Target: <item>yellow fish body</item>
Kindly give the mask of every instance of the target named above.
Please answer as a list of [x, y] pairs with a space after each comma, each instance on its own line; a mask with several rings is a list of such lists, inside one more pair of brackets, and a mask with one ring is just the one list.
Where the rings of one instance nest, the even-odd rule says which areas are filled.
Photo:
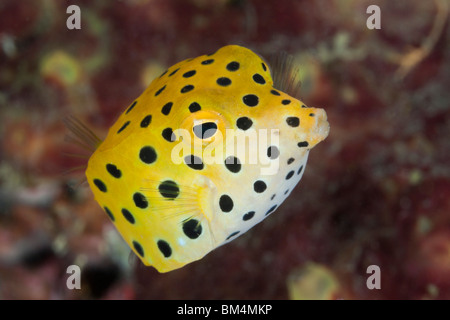
[[127, 108], [110, 129], [107, 137], [98, 147], [89, 159], [86, 176], [97, 201], [109, 216], [125, 240], [145, 265], [152, 265], [160, 272], [169, 272], [201, 258], [217, 247], [236, 238], [272, 213], [286, 198], [302, 177], [310, 149], [327, 137], [329, 128], [323, 109], [308, 108], [300, 101], [274, 88], [269, 68], [260, 57], [248, 49], [230, 44], [220, 49], [214, 54], [186, 60], [174, 65], [158, 78]]

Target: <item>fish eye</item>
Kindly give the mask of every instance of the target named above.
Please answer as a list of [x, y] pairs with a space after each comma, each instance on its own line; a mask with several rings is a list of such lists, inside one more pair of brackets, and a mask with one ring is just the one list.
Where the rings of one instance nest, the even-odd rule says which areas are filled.
[[218, 128], [216, 123], [214, 122], [206, 122], [193, 126], [193, 131], [196, 136], [201, 139], [207, 139], [213, 137], [216, 133]]

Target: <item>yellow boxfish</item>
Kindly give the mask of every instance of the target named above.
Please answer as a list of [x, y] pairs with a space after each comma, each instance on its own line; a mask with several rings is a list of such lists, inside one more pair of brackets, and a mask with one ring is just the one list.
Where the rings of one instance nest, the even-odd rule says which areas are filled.
[[282, 90], [293, 91], [298, 85], [292, 79], [291, 65], [282, 60], [271, 71], [265, 61], [249, 49], [231, 44], [213, 53], [177, 63], [152, 82], [149, 86], [123, 113], [111, 127], [105, 140], [96, 142], [96, 150], [89, 159], [86, 176], [96, 200], [108, 215], [125, 240], [144, 264], [153, 266], [160, 272], [168, 272], [200, 259], [217, 247], [234, 239], [274, 212], [287, 197], [302, 177], [310, 149], [328, 136], [329, 127], [324, 110], [306, 107], [302, 102]]

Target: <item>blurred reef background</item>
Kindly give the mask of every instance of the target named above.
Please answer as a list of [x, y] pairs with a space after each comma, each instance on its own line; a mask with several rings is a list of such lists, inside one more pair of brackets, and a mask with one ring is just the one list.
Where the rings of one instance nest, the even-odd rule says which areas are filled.
[[[0, 5], [0, 299], [417, 299], [450, 299], [450, 41], [449, 4], [448, 0], [323, 0], [311, 1], [277, 0], [137, 0], [119, 1], [1, 0]], [[301, 182], [277, 212], [242, 236], [181, 269], [163, 275], [128, 256], [130, 251], [93, 198], [81, 171], [73, 170], [86, 160], [69, 157], [65, 154], [80, 151], [63, 139], [67, 132], [61, 120], [70, 113], [86, 122], [102, 138], [119, 114], [166, 68], [184, 59], [210, 53], [227, 44], [243, 45], [265, 56], [281, 51], [291, 53], [300, 65], [303, 101], [309, 105], [326, 109], [331, 127], [330, 136], [311, 153], [307, 169]], [[67, 266], [78, 264], [82, 271], [81, 290], [69, 290], [66, 286]], [[66, 9], [73, 3], [81, 8], [81, 30], [68, 30]], [[373, 3], [381, 7], [381, 29], [368, 30], [366, 8]], [[370, 264], [381, 268], [381, 290], [369, 290], [366, 284]]]

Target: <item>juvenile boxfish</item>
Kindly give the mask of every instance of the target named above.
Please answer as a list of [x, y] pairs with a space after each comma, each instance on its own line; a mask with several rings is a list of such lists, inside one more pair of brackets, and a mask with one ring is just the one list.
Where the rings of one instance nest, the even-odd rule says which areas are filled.
[[[110, 129], [106, 139], [96, 143], [96, 149], [88, 161], [86, 177], [96, 199], [128, 244], [145, 265], [153, 266], [160, 272], [168, 272], [200, 259], [217, 247], [231, 241], [274, 212], [289, 195], [303, 175], [310, 149], [328, 136], [329, 127], [324, 110], [310, 107], [282, 90], [295, 87], [292, 82], [292, 69], [282, 61], [271, 70], [264, 60], [250, 50], [240, 46], [228, 45], [213, 53], [177, 63], [153, 81], [143, 93], [127, 107]], [[78, 131], [88, 130], [78, 124]]]

